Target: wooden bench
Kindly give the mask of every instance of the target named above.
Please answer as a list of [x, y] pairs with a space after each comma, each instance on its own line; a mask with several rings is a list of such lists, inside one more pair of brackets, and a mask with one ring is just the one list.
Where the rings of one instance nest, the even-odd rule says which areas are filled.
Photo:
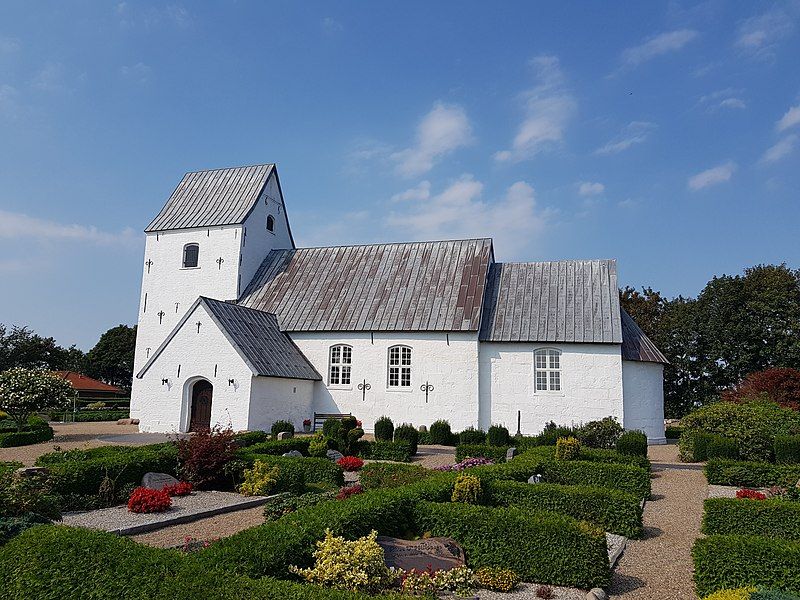
[[342, 420], [353, 416], [349, 413], [344, 414], [336, 413], [314, 413], [314, 418], [313, 427], [312, 431], [316, 432], [318, 428], [323, 426], [325, 421], [329, 419], [333, 419]]

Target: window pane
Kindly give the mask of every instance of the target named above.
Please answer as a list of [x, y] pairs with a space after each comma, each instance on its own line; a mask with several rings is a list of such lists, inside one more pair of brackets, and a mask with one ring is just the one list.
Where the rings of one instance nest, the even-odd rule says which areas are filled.
[[196, 244], [191, 244], [184, 247], [184, 256], [183, 267], [196, 267], [198, 264], [199, 250], [199, 246]]
[[402, 364], [405, 365], [411, 365], [411, 349], [409, 348], [402, 348]]
[[350, 385], [351, 381], [351, 367], [347, 366], [343, 366], [341, 369], [341, 384], [346, 385]]
[[340, 371], [338, 366], [331, 366], [330, 373], [330, 384], [336, 385], [340, 383], [340, 379], [339, 375]]
[[411, 372], [410, 368], [403, 368], [401, 375], [401, 386], [405, 387], [409, 387], [411, 384]]
[[342, 346], [342, 362], [345, 364], [351, 364], [352, 349], [350, 347], [346, 346]]
[[559, 369], [560, 358], [558, 353], [553, 351], [550, 355], [550, 368], [553, 369]]
[[550, 389], [556, 391], [560, 391], [560, 373], [556, 371], [552, 371], [550, 374]]
[[546, 367], [546, 357], [545, 355], [541, 353], [537, 353], [535, 357], [536, 361], [536, 368], [538, 369], [542, 369]]
[[389, 365], [399, 365], [399, 348], [397, 347], [390, 348], [389, 361]]
[[331, 362], [334, 363], [339, 363], [340, 361], [340, 357], [341, 347], [339, 346], [333, 346], [331, 349]]
[[399, 384], [399, 368], [395, 367], [389, 368], [389, 387], [397, 387]]

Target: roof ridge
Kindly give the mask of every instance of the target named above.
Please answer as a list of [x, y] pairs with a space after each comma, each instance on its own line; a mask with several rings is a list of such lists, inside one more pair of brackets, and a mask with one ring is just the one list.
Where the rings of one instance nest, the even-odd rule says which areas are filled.
[[493, 264], [500, 265], [534, 265], [548, 263], [564, 263], [575, 262], [594, 261], [617, 262], [617, 258], [588, 258], [584, 259], [565, 259], [553, 260], [531, 261], [503, 261], [501, 262], [497, 261]]
[[381, 246], [400, 245], [423, 244], [429, 244], [453, 242], [467, 242], [476, 241], [489, 242], [493, 244], [493, 238], [489, 237], [477, 237], [473, 238], [459, 238], [435, 240], [422, 240], [399, 242], [382, 242], [355, 244], [344, 244], [300, 247], [289, 249], [275, 249], [271, 251], [302, 250], [308, 250], [334, 248], [343, 248], [366, 247]]
[[259, 163], [247, 165], [242, 165], [226, 167], [222, 167], [209, 169], [203, 169], [195, 171], [188, 171], [184, 173], [184, 176], [190, 174], [195, 174], [211, 172], [220, 171], [225, 171], [239, 169], [243, 169], [257, 167], [272, 167], [276, 166], [276, 163]]

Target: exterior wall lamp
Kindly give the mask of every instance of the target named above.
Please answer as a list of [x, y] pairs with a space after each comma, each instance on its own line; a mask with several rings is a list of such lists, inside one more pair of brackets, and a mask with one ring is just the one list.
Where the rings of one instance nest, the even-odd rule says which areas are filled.
[[163, 378], [161, 381], [161, 384], [164, 385], [169, 385], [169, 380], [167, 378]]
[[235, 385], [235, 380], [233, 379], [228, 379], [228, 385], [231, 386]]

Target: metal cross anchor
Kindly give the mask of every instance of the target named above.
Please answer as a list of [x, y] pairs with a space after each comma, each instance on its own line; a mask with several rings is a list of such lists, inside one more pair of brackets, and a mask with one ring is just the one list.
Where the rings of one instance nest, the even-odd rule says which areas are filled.
[[147, 268], [147, 272], [149, 275], [151, 266], [154, 264], [152, 260], [150, 259], [148, 259], [145, 264]]
[[217, 262], [218, 266], [218, 270], [221, 269], [221, 265], [224, 261], [225, 260], [221, 257], [220, 257], [214, 262]]
[[434, 386], [430, 384], [426, 380], [426, 383], [422, 385], [420, 389], [425, 392], [425, 402], [428, 403], [428, 398], [429, 392], [430, 392], [434, 390]]
[[364, 379], [361, 384], [360, 382], [357, 387], [361, 392], [362, 390], [362, 401], [366, 400], [365, 399], [366, 391], [370, 390], [371, 388], [371, 384], [367, 383]]

